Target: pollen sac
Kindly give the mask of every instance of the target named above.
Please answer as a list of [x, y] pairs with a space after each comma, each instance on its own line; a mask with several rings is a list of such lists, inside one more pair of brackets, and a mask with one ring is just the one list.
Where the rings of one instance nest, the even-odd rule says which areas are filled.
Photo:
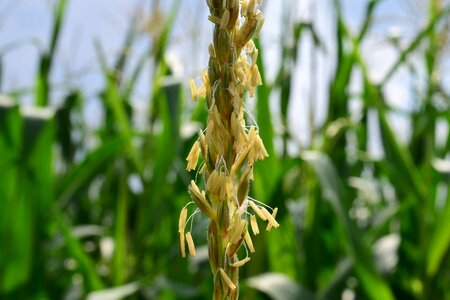
[[179, 233], [184, 233], [185, 224], [187, 216], [187, 209], [188, 208], [184, 207], [181, 212], [180, 214], [179, 221]]
[[183, 258], [186, 257], [185, 241], [185, 237], [184, 232], [180, 232], [179, 237], [180, 235], [180, 247], [181, 253]]
[[248, 232], [246, 232], [245, 239], [245, 241], [251, 253], [254, 253], [255, 251], [253, 243], [250, 236]]
[[194, 170], [196, 167], [198, 160], [200, 152], [200, 145], [198, 141], [196, 141], [193, 146], [191, 150], [186, 159], [188, 162], [186, 170], [189, 171]]
[[[208, 148], [206, 143], [206, 139], [204, 135], [202, 130], [199, 130], [199, 141], [202, 157], [203, 155], [203, 158], [206, 158], [207, 156], [207, 150]], [[208, 165], [208, 161], [206, 161], [206, 159], [205, 160]]]
[[[270, 231], [273, 226], [276, 223], [272, 222], [269, 222], [266, 229], [268, 231]], [[274, 208], [272, 215], [271, 215], [274, 220], [275, 220], [277, 212], [278, 212], [278, 208], [276, 208], [278, 207]], [[278, 224], [277, 222], [276, 224]]]
[[[259, 233], [259, 229], [255, 215], [251, 215], [251, 224], [252, 230], [254, 235], [258, 235]], [[270, 223], [269, 224], [270, 226]]]
[[190, 256], [195, 257], [196, 255], [195, 245], [191, 234], [190, 232], [187, 232], [185, 236], [186, 237], [186, 241], [188, 244], [188, 248]]
[[250, 257], [247, 256], [247, 257], [239, 261], [233, 262], [235, 263], [230, 263], [230, 266], [233, 267], [240, 267], [247, 263], [249, 260], [250, 262]]
[[[223, 280], [227, 287], [228, 286], [231, 290], [235, 290], [236, 288], [232, 281], [222, 268], [219, 269], [219, 270]], [[223, 291], [226, 292], [226, 291], [227, 290]]]

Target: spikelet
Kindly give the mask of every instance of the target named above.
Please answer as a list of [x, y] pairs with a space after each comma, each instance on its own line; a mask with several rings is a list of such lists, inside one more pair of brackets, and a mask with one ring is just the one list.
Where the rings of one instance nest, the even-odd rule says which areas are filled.
[[[270, 213], [261, 202], [249, 199], [250, 184], [253, 180], [253, 166], [257, 161], [265, 159], [268, 155], [256, 126], [246, 127], [244, 111], [244, 95], [248, 94], [253, 97], [258, 86], [262, 85], [262, 80], [258, 65], [258, 51], [252, 38], [259, 33], [264, 22], [264, 18], [258, 7], [262, 0], [206, 0], [210, 13], [208, 19], [214, 24], [213, 41], [208, 47], [209, 57], [208, 68], [201, 73], [202, 84], [197, 86], [193, 79], [189, 81], [192, 99], [205, 98], [208, 109], [207, 128], [199, 131], [199, 138], [194, 144], [187, 157], [187, 171], [197, 169], [199, 158], [202, 162], [197, 173], [202, 179], [198, 185], [192, 180], [189, 186], [189, 193], [197, 206], [211, 221], [208, 230], [208, 251], [211, 268], [214, 278], [214, 300], [238, 299], [238, 268], [250, 261], [249, 255], [239, 261], [237, 252], [243, 244], [252, 254], [255, 250], [249, 229], [255, 235], [260, 234], [256, 216], [267, 223], [267, 231], [280, 226], [275, 219], [277, 212], [276, 208]], [[190, 232], [184, 233], [187, 213], [184, 208], [181, 214], [179, 227], [181, 252], [185, 257], [187, 244], [190, 256], [195, 256], [195, 246]], [[250, 214], [249, 210], [253, 210], [254, 214]]]

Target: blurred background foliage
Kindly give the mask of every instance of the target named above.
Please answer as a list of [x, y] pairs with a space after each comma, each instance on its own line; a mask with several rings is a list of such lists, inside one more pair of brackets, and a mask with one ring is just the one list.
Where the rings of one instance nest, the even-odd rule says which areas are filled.
[[[257, 39], [261, 55], [258, 63], [266, 85], [258, 89], [256, 100], [249, 99], [248, 123], [255, 117], [270, 157], [256, 166], [252, 196], [274, 207], [279, 207], [280, 229], [258, 235], [254, 241], [257, 251], [241, 271], [241, 299], [450, 299], [450, 152], [449, 123], [450, 88], [448, 77], [449, 2], [438, 0], [408, 0], [397, 1], [416, 8], [408, 35], [385, 34], [378, 40], [395, 50], [391, 60], [382, 58], [383, 76], [374, 76], [367, 57], [370, 40], [383, 24], [398, 22], [379, 17], [378, 10], [388, 0], [346, 1], [351, 11], [354, 2], [365, 7], [362, 22], [355, 27], [339, 0], [315, 1], [281, 1], [282, 19], [272, 20], [271, 12], [263, 6], [269, 25], [277, 21], [282, 33], [277, 41]], [[170, 45], [178, 42], [173, 33], [180, 19], [181, 1], [143, 3], [140, 14], [132, 14], [119, 52], [111, 55], [98, 39], [94, 43], [97, 63], [103, 79], [102, 87], [92, 96], [80, 86], [71, 84], [54, 86], [52, 73], [70, 0], [53, 1], [49, 43], [40, 49], [33, 87], [4, 90], [5, 72], [0, 73], [0, 299], [208, 299], [212, 293], [212, 282], [205, 245], [207, 223], [202, 217], [196, 217], [192, 230], [199, 250], [196, 258], [182, 259], [179, 252], [177, 226], [179, 210], [189, 201], [186, 186], [194, 175], [185, 172], [185, 158], [199, 128], [205, 128], [205, 102], [192, 103], [186, 87], [186, 77], [179, 77], [167, 50]], [[389, 102], [389, 86], [399, 72], [407, 75], [408, 83], [400, 87], [400, 94], [410, 94], [408, 104], [399, 107]], [[146, 82], [145, 108], [134, 103], [135, 89], [140, 80]], [[8, 53], [16, 51], [17, 44], [5, 44], [0, 40], [0, 72]], [[195, 61], [206, 61], [206, 49], [196, 52], [196, 45], [188, 54]], [[279, 49], [277, 59], [264, 49], [275, 44]], [[210, 38], [210, 23], [197, 21], [196, 26], [206, 26], [206, 41]], [[308, 19], [295, 16], [300, 8], [310, 11]], [[86, 119], [100, 119], [99, 126], [87, 126]], [[89, 101], [98, 101], [99, 109], [90, 112]], [[324, 6], [329, 9], [326, 21], [318, 13]], [[306, 82], [308, 93], [293, 93]], [[320, 71], [323, 64], [332, 66], [328, 75]], [[143, 51], [133, 51], [142, 40], [146, 41]], [[328, 24], [326, 33], [316, 30], [324, 22]], [[207, 6], [201, 1], [189, 1], [188, 5]], [[296, 127], [300, 118], [307, 126]], [[408, 125], [399, 127], [399, 119]], [[269, 68], [275, 76], [267, 76]]]

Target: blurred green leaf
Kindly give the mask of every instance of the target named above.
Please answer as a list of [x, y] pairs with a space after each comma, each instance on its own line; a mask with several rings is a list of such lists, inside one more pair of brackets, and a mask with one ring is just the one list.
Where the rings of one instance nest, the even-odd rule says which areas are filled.
[[58, 109], [56, 114], [57, 126], [57, 133], [58, 139], [62, 149], [62, 153], [64, 158], [64, 161], [68, 164], [72, 163], [74, 159], [76, 147], [73, 140], [72, 136], [72, 132], [76, 129], [73, 120], [72, 122], [72, 117], [76, 109], [81, 106], [82, 95], [80, 91], [73, 91], [66, 97], [65, 97], [63, 105]]
[[427, 272], [428, 276], [433, 277], [435, 276], [441, 266], [442, 261], [447, 253], [450, 251], [450, 191], [447, 191], [448, 195], [445, 207], [443, 211], [437, 215], [436, 227], [431, 234], [430, 241], [427, 253]]
[[34, 108], [20, 109], [14, 105], [2, 105], [0, 109], [0, 153], [2, 153], [0, 160], [0, 166], [2, 170], [0, 174], [0, 238], [4, 241], [8, 241], [0, 253], [0, 279], [1, 277], [0, 292], [8, 293], [17, 290], [21, 286], [27, 284], [31, 287], [36, 286], [42, 288], [45, 282], [45, 277], [38, 275], [38, 270], [43, 268], [43, 243], [46, 238], [46, 232], [48, 224], [48, 212], [53, 202], [52, 197], [52, 147], [54, 140], [53, 112], [48, 109], [38, 109]]
[[318, 299], [339, 299], [342, 295], [342, 291], [346, 288], [347, 280], [352, 273], [354, 269], [353, 263], [350, 259], [346, 258], [338, 264], [334, 275], [331, 281], [327, 285], [327, 286], [320, 291]]
[[400, 66], [401, 66], [406, 62], [409, 57], [420, 45], [429, 35], [435, 28], [436, 24], [443, 18], [450, 13], [450, 7], [447, 7], [434, 16], [429, 22], [416, 36], [411, 42], [401, 53], [397, 60], [389, 70], [384, 77], [379, 86], [384, 86], [391, 78]]
[[50, 42], [49, 49], [41, 54], [38, 71], [35, 84], [35, 101], [36, 105], [41, 106], [46, 106], [49, 102], [50, 74], [52, 67], [56, 49], [60, 34], [68, 1], [69, 0], [59, 0], [55, 6], [53, 14], [53, 25]]
[[60, 181], [56, 189], [56, 196], [60, 203], [64, 203], [84, 184], [89, 182], [97, 175], [100, 170], [110, 164], [111, 160], [124, 151], [125, 143], [121, 137], [117, 137], [105, 142], [98, 148], [89, 154], [79, 163], [71, 168]]
[[[263, 85], [257, 88], [257, 102], [256, 106], [257, 116], [257, 122], [259, 126], [259, 133], [264, 143], [266, 149], [269, 154], [269, 157], [255, 165], [255, 172], [258, 179], [254, 181], [254, 186], [257, 197], [261, 199], [266, 199], [271, 196], [276, 186], [276, 184], [280, 175], [280, 168], [279, 168], [277, 155], [274, 146], [274, 133], [270, 108], [270, 100], [271, 88], [267, 85]], [[256, 46], [259, 50], [259, 54], [257, 62], [260, 73], [263, 81], [267, 81], [265, 75], [265, 71], [262, 57], [265, 55], [258, 38], [255, 41]]]
[[372, 260], [372, 255], [367, 246], [365, 246], [360, 238], [360, 234], [356, 232], [353, 224], [347, 214], [349, 207], [343, 207], [343, 199], [345, 199], [344, 191], [344, 187], [331, 161], [326, 155], [316, 152], [304, 152], [302, 158], [313, 168], [319, 179], [324, 196], [330, 203], [333, 208], [340, 225], [345, 234], [346, 238], [343, 242], [345, 243], [348, 254], [352, 257], [356, 272], [368, 296], [372, 299], [395, 299], [389, 287], [377, 271]]
[[65, 221], [61, 219], [57, 219], [58, 225], [64, 237], [66, 243], [67, 249], [72, 258], [76, 260], [79, 264], [79, 268], [87, 282], [87, 291], [100, 290], [105, 287], [95, 267], [94, 263], [84, 250], [83, 246], [79, 240], [73, 236], [73, 234], [71, 231], [71, 226]]
[[167, 178], [170, 168], [174, 164], [175, 158], [179, 149], [180, 113], [181, 95], [181, 86], [178, 82], [169, 83], [160, 91], [156, 98], [159, 106], [162, 125], [162, 132], [156, 137], [156, 147], [154, 157], [154, 163], [153, 176], [147, 189], [152, 194], [152, 201], [141, 201], [138, 216], [138, 234], [140, 237], [151, 231], [149, 225], [159, 221], [162, 215], [155, 215], [154, 220], [148, 219], [148, 212], [157, 211], [157, 207], [160, 207], [163, 195], [167, 192], [163, 187], [167, 185]]

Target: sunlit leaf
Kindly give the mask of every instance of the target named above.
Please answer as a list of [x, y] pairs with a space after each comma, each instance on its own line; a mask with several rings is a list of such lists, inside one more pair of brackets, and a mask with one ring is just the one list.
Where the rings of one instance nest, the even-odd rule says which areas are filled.
[[285, 275], [280, 273], [267, 273], [256, 276], [247, 279], [247, 285], [267, 295], [274, 300], [298, 300], [296, 299], [313, 300], [317, 298], [311, 293], [303, 288], [298, 284]]

